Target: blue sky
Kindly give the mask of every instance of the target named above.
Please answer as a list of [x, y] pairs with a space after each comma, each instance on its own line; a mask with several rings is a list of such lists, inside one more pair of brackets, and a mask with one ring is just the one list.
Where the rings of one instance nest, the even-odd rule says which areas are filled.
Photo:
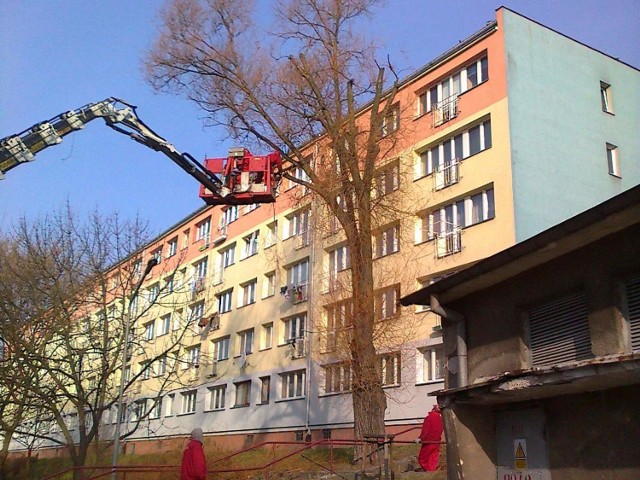
[[[178, 97], [156, 94], [143, 82], [141, 59], [154, 37], [158, 22], [157, 12], [164, 2], [159, 0], [3, 0], [0, 22], [0, 138], [14, 134], [63, 112], [112, 96], [119, 97], [137, 106], [140, 117], [152, 128], [181, 150], [201, 160], [206, 156], [224, 156], [232, 141], [224, 140], [224, 133], [204, 126], [197, 107]], [[198, 184], [168, 159], [107, 128], [99, 119], [81, 131], [67, 136], [62, 144], [41, 152], [33, 163], [12, 169], [0, 183], [0, 229], [6, 230], [22, 215], [32, 218], [63, 206], [68, 200], [74, 209], [84, 213], [95, 208], [106, 214], [117, 212], [127, 218], [137, 215], [149, 221], [152, 232], [159, 233], [203, 205], [197, 196]], [[505, 0], [501, 3], [487, 0], [387, 0], [386, 4], [370, 22], [371, 31], [397, 66], [406, 74], [426, 63], [495, 18], [495, 9], [502, 5], [631, 65], [640, 67], [640, 0]]]

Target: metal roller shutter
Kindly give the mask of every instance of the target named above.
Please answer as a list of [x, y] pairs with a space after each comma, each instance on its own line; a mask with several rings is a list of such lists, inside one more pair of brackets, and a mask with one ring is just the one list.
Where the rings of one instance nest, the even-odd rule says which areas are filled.
[[633, 351], [640, 351], [640, 276], [629, 281], [626, 285], [626, 296], [628, 319], [630, 331], [631, 347]]
[[530, 310], [528, 316], [530, 328], [530, 336], [532, 359], [533, 366], [545, 366], [593, 358], [592, 353], [585, 294], [580, 292], [562, 298]]

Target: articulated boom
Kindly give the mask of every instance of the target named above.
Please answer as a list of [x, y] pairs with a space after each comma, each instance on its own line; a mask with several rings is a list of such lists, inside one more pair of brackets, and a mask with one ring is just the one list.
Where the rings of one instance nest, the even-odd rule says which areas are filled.
[[227, 158], [206, 159], [204, 166], [188, 153], [181, 153], [174, 146], [158, 135], [139, 118], [136, 112], [136, 107], [113, 97], [59, 115], [47, 121], [38, 124], [18, 134], [0, 139], [0, 179], [4, 178], [4, 173], [21, 164], [34, 160], [36, 153], [50, 146], [60, 143], [63, 137], [72, 132], [81, 129], [89, 122], [97, 118], [103, 118], [109, 127], [156, 151], [163, 153], [190, 175], [201, 183], [200, 196], [209, 205], [266, 203], [275, 201], [275, 191], [282, 169], [280, 154], [274, 153], [264, 156], [253, 156], [244, 148], [231, 149]]

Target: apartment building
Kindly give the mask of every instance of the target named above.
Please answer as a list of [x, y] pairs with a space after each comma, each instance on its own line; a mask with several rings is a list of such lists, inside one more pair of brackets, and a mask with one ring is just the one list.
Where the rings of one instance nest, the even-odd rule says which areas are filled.
[[[420, 423], [435, 401], [431, 394], [444, 388], [444, 372], [458, 368], [452, 361], [446, 365], [439, 317], [424, 307], [399, 307], [400, 297], [473, 264], [640, 183], [640, 71], [503, 7], [490, 23], [404, 79], [385, 128], [400, 133], [393, 151], [379, 167], [374, 195], [388, 198], [399, 206], [373, 237], [376, 277], [376, 314], [380, 319], [397, 318], [401, 327], [380, 342], [380, 369], [387, 397], [386, 422], [390, 433]], [[232, 448], [267, 439], [302, 440], [353, 435], [349, 368], [340, 350], [340, 332], [347, 327], [350, 257], [341, 232], [322, 222], [312, 198], [284, 180], [276, 203], [238, 207], [205, 207], [176, 224], [150, 243], [143, 257], [155, 256], [161, 260], [144, 285], [150, 297], [166, 299], [148, 312], [133, 330], [144, 338], [147, 347], [132, 358], [131, 371], [147, 371], [127, 394], [130, 414], [136, 419], [150, 407], [154, 411], [127, 441], [142, 452], [154, 440], [186, 435], [197, 425], [212, 441]], [[150, 352], [161, 351], [164, 341], [187, 324], [189, 329], [175, 355], [149, 363]], [[179, 381], [161, 382], [170, 367], [179, 371]], [[114, 415], [105, 416], [106, 425], [114, 424]]]

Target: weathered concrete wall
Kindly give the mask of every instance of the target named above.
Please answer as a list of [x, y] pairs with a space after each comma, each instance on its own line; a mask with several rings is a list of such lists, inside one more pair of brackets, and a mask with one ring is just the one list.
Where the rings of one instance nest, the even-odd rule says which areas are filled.
[[636, 385], [622, 388], [557, 397], [543, 402], [547, 424], [549, 461], [553, 478], [561, 478], [565, 480], [624, 480], [640, 478], [640, 414], [638, 410], [640, 403], [640, 385]]

